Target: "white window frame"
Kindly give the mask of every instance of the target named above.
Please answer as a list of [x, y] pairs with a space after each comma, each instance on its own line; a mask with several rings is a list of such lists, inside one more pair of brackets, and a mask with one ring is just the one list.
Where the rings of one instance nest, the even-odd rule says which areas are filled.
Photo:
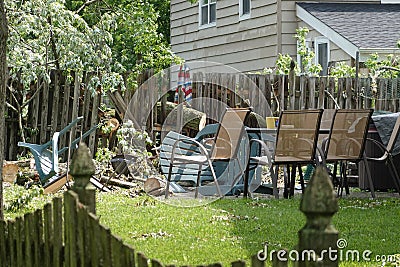
[[[211, 22], [209, 21], [210, 17], [210, 5], [216, 5], [217, 0], [208, 0], [207, 4], [203, 4], [203, 0], [199, 0], [199, 5], [198, 9], [199, 9], [198, 13], [199, 15], [199, 29], [202, 29], [216, 26], [216, 21], [217, 19], [215, 14], [215, 21], [213, 22]], [[209, 6], [207, 7], [208, 11], [208, 23], [204, 24], [202, 24], [202, 7], [204, 6]], [[217, 12], [216, 8], [215, 7], [215, 12], [216, 14]]]
[[[251, 6], [251, 0], [239, 0], [239, 20], [245, 20], [250, 18], [251, 16], [251, 8], [252, 4]], [[243, 1], [249, 1], [249, 13], [247, 13], [243, 14]]]
[[[301, 69], [302, 62], [301, 61], [301, 57], [298, 52], [299, 44], [297, 41], [296, 48], [297, 62], [297, 66], [298, 64], [300, 71]], [[307, 38], [306, 41], [306, 46], [308, 51], [312, 51], [312, 42], [310, 38]]]
[[[318, 47], [319, 44], [327, 44], [327, 60], [326, 65], [327, 67], [328, 68], [330, 60], [330, 42], [328, 38], [323, 36], [319, 36], [321, 37], [315, 37], [314, 40], [314, 46], [315, 60], [315, 64], [319, 64], [318, 60], [319, 56], [319, 52]], [[327, 73], [329, 71], [327, 68]]]

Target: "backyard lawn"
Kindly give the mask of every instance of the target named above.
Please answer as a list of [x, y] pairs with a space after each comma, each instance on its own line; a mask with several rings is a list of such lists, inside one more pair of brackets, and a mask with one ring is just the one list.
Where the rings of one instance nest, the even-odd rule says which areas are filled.
[[[232, 261], [243, 260], [250, 262], [251, 256], [255, 255], [267, 245], [268, 250], [285, 248], [289, 251], [293, 249], [298, 239], [297, 232], [305, 225], [305, 217], [299, 210], [300, 198], [284, 199], [245, 200], [240, 198], [222, 199], [205, 206], [186, 208], [167, 205], [146, 196], [135, 198], [129, 198], [122, 194], [98, 194], [97, 212], [100, 217], [100, 222], [111, 228], [112, 232], [121, 237], [124, 241], [143, 253], [150, 258], [160, 260], [163, 264], [186, 265], [203, 265], [219, 262], [228, 267]], [[349, 262], [342, 262], [340, 266], [382, 266], [375, 259], [384, 255], [400, 254], [400, 233], [399, 229], [400, 207], [400, 199], [395, 198], [375, 199], [347, 199], [339, 199], [339, 212], [334, 216], [333, 223], [345, 243], [342, 253], [344, 260], [347, 250], [358, 250], [361, 259], [364, 251], [368, 250], [373, 253], [369, 256], [372, 262], [360, 261], [348, 254], [348, 258], [356, 260]]]
[[[265, 249], [267, 243], [267, 252], [284, 248], [291, 252], [298, 240], [297, 233], [305, 224], [305, 217], [299, 210], [300, 196], [290, 199], [257, 199], [225, 198], [203, 206], [185, 208], [165, 204], [145, 195], [135, 196], [130, 190], [118, 190], [111, 193], [97, 193], [97, 214], [100, 218], [100, 223], [108, 227], [126, 243], [131, 245], [139, 252], [143, 252], [149, 259], [156, 259], [167, 265], [206, 265], [219, 262], [226, 266], [237, 260], [243, 260], [249, 263], [252, 256]], [[400, 256], [400, 232], [399, 228], [400, 208], [400, 198], [357, 199], [345, 198], [339, 200], [339, 210], [333, 219], [333, 224], [340, 233], [343, 248], [340, 252], [345, 260], [346, 252], [357, 250], [360, 256], [360, 261], [350, 254], [347, 258], [355, 260], [341, 262], [340, 266], [395, 266], [376, 261], [377, 257], [397, 254], [397, 260]], [[5, 187], [5, 219], [11, 219], [41, 207], [52, 198], [48, 195], [42, 195], [39, 188], [27, 190], [20, 186]], [[363, 251], [371, 250], [370, 262], [361, 259]]]

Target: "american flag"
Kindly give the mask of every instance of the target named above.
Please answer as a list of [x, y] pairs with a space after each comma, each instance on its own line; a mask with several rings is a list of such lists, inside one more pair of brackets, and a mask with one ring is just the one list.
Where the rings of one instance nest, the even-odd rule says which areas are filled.
[[179, 103], [179, 89], [181, 89], [184, 94], [185, 98], [185, 102], [190, 106], [191, 105], [192, 97], [192, 83], [190, 77], [190, 69], [186, 64], [182, 64], [184, 65], [181, 65], [178, 73], [178, 85], [176, 89], [175, 96], [175, 103]]

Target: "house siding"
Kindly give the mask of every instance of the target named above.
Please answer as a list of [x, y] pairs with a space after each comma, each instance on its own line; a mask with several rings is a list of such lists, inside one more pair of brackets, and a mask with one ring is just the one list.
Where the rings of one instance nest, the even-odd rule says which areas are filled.
[[[217, 1], [217, 19], [215, 27], [199, 29], [199, 25], [198, 4], [191, 4], [185, 0], [171, 0], [171, 42], [172, 50], [179, 56], [187, 61], [200, 60], [217, 62], [229, 65], [244, 72], [259, 71], [265, 67], [274, 65], [277, 52], [277, 5], [276, 0], [267, 1], [263, 0], [252, 0], [251, 19], [239, 20], [239, 0], [221, 1]], [[251, 61], [251, 65], [247, 63]]]
[[[297, 28], [306, 26], [311, 29], [309, 37], [322, 36], [309, 25], [307, 25], [296, 17], [296, 0], [252, 0], [251, 13], [251, 19], [239, 20], [239, 0], [217, 0], [217, 18], [215, 27], [199, 29], [199, 9], [198, 4], [191, 4], [186, 0], [171, 0], [171, 44], [172, 50], [186, 61], [208, 61], [226, 64], [243, 72], [259, 71], [266, 67], [275, 67], [277, 53], [288, 54], [295, 59], [297, 53], [295, 36]], [[343, 61], [350, 62], [351, 58], [336, 45], [331, 43], [330, 50], [331, 61]], [[334, 2], [380, 3], [380, 1], [344, 1], [336, 1]], [[323, 0], [317, 2], [332, 2], [332, 0]]]

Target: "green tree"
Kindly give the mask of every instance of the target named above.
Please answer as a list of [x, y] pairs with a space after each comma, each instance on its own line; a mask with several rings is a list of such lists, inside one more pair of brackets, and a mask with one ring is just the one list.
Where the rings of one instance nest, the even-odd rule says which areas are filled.
[[[168, 45], [164, 44], [157, 30], [157, 15], [152, 6], [141, 0], [132, 1], [124, 0], [119, 1], [115, 0], [102, 1], [90, 0], [86, 2], [78, 1], [69, 1], [70, 6], [77, 10], [68, 10], [64, 0], [37, 0], [23, 1], [5, 0], [10, 29], [10, 34], [8, 42], [9, 60], [11, 69], [10, 74], [13, 79], [17, 79], [23, 83], [23, 90], [8, 87], [14, 98], [20, 100], [13, 106], [8, 103], [8, 107], [18, 113], [22, 137], [24, 141], [23, 125], [23, 114], [28, 105], [44, 87], [50, 79], [50, 73], [53, 69], [68, 72], [74, 71], [80, 73], [84, 71], [98, 73], [102, 80], [95, 76], [90, 83], [93, 89], [100, 85], [105, 91], [123, 85], [122, 73], [131, 72], [131, 80], [136, 81], [135, 76], [144, 69], [152, 68], [157, 71], [169, 65], [173, 61], [178, 62], [178, 58], [171, 52]], [[30, 93], [32, 84], [42, 79], [43, 83], [37, 83], [34, 93]], [[34, 95], [28, 99], [29, 93]]]
[[0, 166], [0, 220], [4, 220], [3, 197], [3, 179], [2, 174], [4, 155], [4, 151], [5, 131], [4, 133], [5, 125], [5, 118], [4, 114], [5, 110], [5, 104], [4, 100], [6, 96], [7, 68], [7, 59], [6, 54], [7, 48], [8, 28], [5, 10], [4, 7], [4, 1], [0, 0], [0, 99], [2, 100], [0, 104]]

